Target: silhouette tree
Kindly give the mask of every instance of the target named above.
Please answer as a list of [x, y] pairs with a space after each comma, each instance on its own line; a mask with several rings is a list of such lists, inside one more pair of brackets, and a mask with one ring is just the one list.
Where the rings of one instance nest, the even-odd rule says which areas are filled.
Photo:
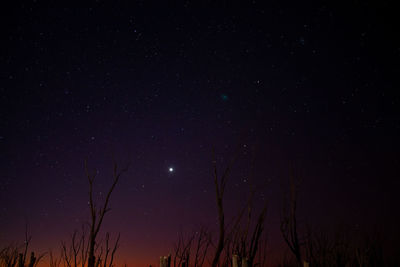
[[283, 213], [281, 219], [281, 223], [280, 227], [281, 233], [283, 237], [291, 252], [292, 252], [296, 259], [298, 266], [302, 265], [301, 245], [298, 232], [297, 217], [297, 187], [295, 183], [293, 175], [292, 174], [290, 178], [289, 191], [289, 200], [285, 198], [283, 208]]
[[[122, 170], [118, 170], [118, 165], [114, 162], [113, 167], [113, 182], [109, 189], [107, 194], [103, 205], [97, 208], [93, 199], [93, 186], [97, 171], [89, 172], [86, 159], [84, 165], [85, 167], [85, 171], [89, 184], [89, 202], [91, 218], [90, 227], [89, 237], [88, 262], [88, 267], [93, 267], [97, 266], [95, 252], [96, 244], [97, 246], [96, 240], [105, 215], [110, 209], [108, 208], [110, 197], [122, 174], [128, 170], [128, 167], [123, 168]], [[113, 256], [118, 245], [119, 236], [117, 242], [115, 245], [111, 256], [111, 260], [113, 260]], [[108, 243], [108, 238], [106, 244], [106, 255], [105, 259], [107, 259], [108, 254], [109, 250]], [[97, 260], [99, 263], [100, 257], [98, 256]], [[106, 262], [102, 263], [106, 265]], [[112, 263], [111, 261], [110, 267]]]
[[212, 239], [211, 234], [205, 227], [200, 227], [200, 230], [196, 231], [189, 235], [185, 237], [181, 231], [177, 242], [174, 248], [173, 267], [179, 267], [188, 266], [199, 267], [203, 266], [205, 260], [207, 256], [208, 250], [211, 244]]
[[221, 254], [224, 248], [225, 238], [225, 223], [224, 210], [223, 201], [227, 179], [229, 175], [234, 162], [236, 158], [235, 156], [230, 163], [225, 169], [222, 173], [222, 175], [218, 175], [217, 166], [217, 161], [215, 156], [215, 152], [213, 149], [213, 159], [214, 181], [216, 197], [216, 201], [218, 213], [219, 235], [214, 257], [212, 261], [212, 267], [216, 267], [218, 265]]
[[[234, 224], [228, 234], [225, 243], [225, 266], [230, 266], [234, 263], [230, 262], [235, 256], [237, 261], [248, 266], [254, 266], [256, 257], [260, 247], [261, 239], [264, 229], [264, 225], [267, 209], [267, 202], [265, 201], [264, 205], [257, 218], [254, 225], [254, 199], [255, 191], [251, 185], [250, 187], [250, 194], [249, 199], [243, 209], [239, 213], [235, 220]], [[256, 265], [260, 266], [261, 262], [265, 262], [265, 255], [259, 255], [259, 261]], [[242, 227], [243, 216], [246, 210], [247, 208], [247, 219]], [[261, 244], [264, 245], [262, 253], [265, 253], [266, 243]]]
[[35, 253], [32, 251], [29, 258], [29, 261], [27, 261], [27, 256], [29, 247], [32, 237], [28, 233], [28, 224], [26, 224], [25, 229], [25, 238], [23, 246], [13, 245], [8, 246], [0, 250], [0, 266], [11, 267], [36, 267], [42, 259], [47, 253], [40, 254], [39, 256], [35, 256]]

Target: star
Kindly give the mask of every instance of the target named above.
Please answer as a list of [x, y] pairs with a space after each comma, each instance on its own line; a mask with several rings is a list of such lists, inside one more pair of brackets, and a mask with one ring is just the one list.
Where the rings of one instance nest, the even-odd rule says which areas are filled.
[[174, 170], [174, 168], [173, 167], [169, 167], [169, 169], [168, 169], [171, 174]]

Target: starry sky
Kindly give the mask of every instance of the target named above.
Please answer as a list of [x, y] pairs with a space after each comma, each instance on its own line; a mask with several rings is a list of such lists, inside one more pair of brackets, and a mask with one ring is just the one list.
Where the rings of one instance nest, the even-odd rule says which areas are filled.
[[253, 1], [238, 3], [204, 1], [173, 4], [138, 0], [128, 7], [113, 7], [99, 1], [91, 8], [45, 8], [34, 2], [1, 9], [0, 154], [0, 245], [23, 241], [26, 221], [32, 236], [32, 248], [38, 251], [57, 250], [61, 240], [67, 240], [70, 233], [89, 220], [88, 185], [84, 170], [85, 158], [90, 169], [97, 169], [95, 200], [100, 202], [112, 181], [113, 159], [122, 166], [129, 163], [129, 170], [124, 173], [111, 198], [111, 210], [105, 217], [103, 232], [121, 233], [121, 247], [118, 252], [118, 263], [141, 266], [156, 262], [159, 256], [171, 251], [180, 231], [190, 231], [204, 225], [215, 228], [217, 215], [212, 174], [212, 149], [215, 148], [218, 166], [222, 170], [235, 154], [237, 158], [228, 181], [225, 202], [228, 217], [235, 213], [246, 199], [250, 183], [256, 187], [257, 206], [266, 199], [269, 204], [266, 229], [273, 243], [271, 251], [280, 247], [279, 222], [283, 192], [292, 166], [300, 179], [299, 216], [303, 222], [330, 227], [346, 225], [352, 229], [381, 225], [388, 239], [400, 233], [396, 226], [400, 221], [398, 211], [400, 124], [399, 61], [400, 47], [394, 11], [387, 1], [347, 1], [346, 5], [324, 1], [318, 4]]

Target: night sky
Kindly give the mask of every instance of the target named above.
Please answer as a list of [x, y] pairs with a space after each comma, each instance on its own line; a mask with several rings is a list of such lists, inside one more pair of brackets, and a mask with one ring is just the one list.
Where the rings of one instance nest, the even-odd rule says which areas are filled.
[[96, 197], [99, 202], [111, 183], [113, 158], [122, 166], [129, 163], [129, 171], [124, 173], [111, 198], [111, 211], [106, 215], [102, 232], [122, 233], [117, 263], [144, 266], [171, 252], [179, 231], [188, 232], [204, 224], [214, 230], [217, 220], [212, 171], [212, 148], [216, 151], [218, 167], [223, 170], [234, 155], [238, 155], [228, 182], [225, 202], [228, 217], [236, 213], [247, 198], [250, 183], [256, 188], [257, 208], [267, 199], [269, 203], [266, 229], [271, 241], [271, 256], [284, 246], [278, 229], [283, 195], [292, 168], [301, 181], [299, 197], [299, 215], [301, 222], [331, 228], [344, 224], [354, 231], [379, 225], [389, 241], [399, 235], [399, 177], [400, 119], [399, 64], [400, 46], [394, 10], [386, 1], [347, 1], [346, 6], [322, 1], [318, 4], [300, 4], [257, 1], [235, 4], [228, 2], [201, 4], [188, 1], [173, 5], [142, 1], [128, 7], [113, 7], [99, 2], [91, 8], [41, 8], [36, 1], [11, 8], [3, 7], [1, 13], [0, 156], [0, 245], [23, 241], [26, 222], [32, 236], [32, 248], [36, 251], [58, 250], [60, 242], [89, 220], [88, 185], [84, 170], [84, 159], [88, 160], [89, 169], [98, 169], [96, 180]]

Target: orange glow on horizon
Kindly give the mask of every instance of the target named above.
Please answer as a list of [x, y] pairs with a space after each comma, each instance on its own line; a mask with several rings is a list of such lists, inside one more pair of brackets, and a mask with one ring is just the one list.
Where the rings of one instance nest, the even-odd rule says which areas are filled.
[[[113, 265], [116, 267], [125, 267], [123, 266], [132, 267], [147, 267], [151, 266], [156, 267], [159, 265], [158, 261], [157, 261], [153, 259], [145, 260], [147, 259], [131, 260], [126, 260], [120, 259], [122, 260], [116, 260]], [[37, 266], [38, 267], [48, 267], [50, 266], [49, 257], [46, 255], [44, 259], [41, 260]], [[63, 263], [61, 263], [60, 266], [63, 266]], [[82, 265], [77, 265], [80, 266]]]

